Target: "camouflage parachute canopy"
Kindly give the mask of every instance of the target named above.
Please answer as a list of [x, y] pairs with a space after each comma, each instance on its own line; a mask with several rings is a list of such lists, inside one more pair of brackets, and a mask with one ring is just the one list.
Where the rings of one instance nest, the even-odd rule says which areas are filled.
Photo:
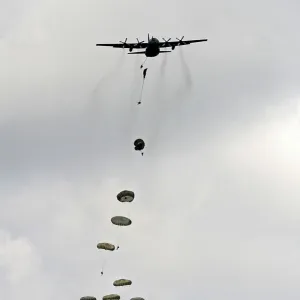
[[145, 142], [141, 139], [136, 139], [134, 143], [135, 149], [136, 151], [140, 151], [144, 149], [145, 145]]
[[132, 283], [132, 281], [130, 280], [124, 279], [120, 279], [115, 281], [114, 281], [113, 285], [117, 287], [120, 286], [124, 286], [131, 285]]
[[132, 224], [132, 222], [129, 218], [121, 216], [116, 216], [112, 218], [111, 217], [111, 221], [114, 225], [123, 226], [128, 226]]
[[116, 294], [109, 294], [111, 295], [107, 295], [103, 297], [103, 300], [119, 300], [120, 298], [120, 296]]
[[83, 296], [85, 297], [81, 297], [80, 300], [96, 300], [96, 298], [92, 296]]
[[134, 297], [134, 298], [129, 299], [131, 300], [144, 300], [144, 298], [138, 297]]
[[117, 195], [117, 199], [121, 202], [131, 202], [133, 201], [135, 196], [134, 192], [126, 190], [125, 190], [121, 192]]
[[115, 246], [113, 244], [107, 243], [98, 243], [97, 246], [98, 249], [108, 250], [109, 251], [113, 251], [115, 250]]

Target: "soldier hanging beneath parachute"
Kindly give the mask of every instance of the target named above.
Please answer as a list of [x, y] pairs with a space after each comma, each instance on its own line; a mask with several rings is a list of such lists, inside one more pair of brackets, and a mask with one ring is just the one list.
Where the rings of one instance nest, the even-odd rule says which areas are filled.
[[[97, 246], [97, 248], [103, 250], [107, 251], [111, 251], [111, 252], [115, 250], [115, 246], [113, 244], [104, 242], [105, 243], [101, 242], [103, 243], [98, 243]], [[103, 270], [104, 266], [104, 263], [103, 263], [101, 272], [101, 276], [103, 276], [104, 272]]]
[[[129, 218], [122, 216], [114, 216], [116, 217], [112, 217], [111, 220], [112, 223], [117, 226], [124, 227], [128, 226], [132, 224], [132, 222]], [[119, 246], [117, 246], [116, 250], [120, 249], [119, 248]]]
[[139, 102], [136, 104], [140, 105], [141, 104], [143, 91], [144, 83], [146, 76], [148, 68], [145, 68], [143, 71], [143, 80], [142, 87], [141, 91], [140, 98]]

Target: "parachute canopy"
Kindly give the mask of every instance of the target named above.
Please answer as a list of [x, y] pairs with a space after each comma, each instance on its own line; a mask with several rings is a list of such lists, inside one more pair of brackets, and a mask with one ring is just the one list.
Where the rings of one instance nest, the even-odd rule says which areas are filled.
[[131, 300], [144, 300], [144, 298], [138, 297], [134, 297], [134, 298], [129, 299]]
[[126, 190], [125, 190], [121, 192], [117, 195], [117, 199], [121, 202], [131, 202], [133, 201], [135, 196], [134, 192]]
[[145, 142], [141, 139], [137, 139], [137, 141], [136, 139], [134, 143], [135, 149], [136, 151], [140, 151], [144, 149], [145, 145]]
[[115, 246], [113, 244], [107, 243], [98, 243], [97, 246], [98, 249], [108, 250], [109, 251], [113, 251], [115, 250]]
[[83, 296], [85, 297], [81, 297], [80, 300], [96, 300], [96, 298], [92, 296]]
[[119, 286], [124, 286], [131, 285], [132, 283], [132, 281], [130, 280], [124, 279], [120, 279], [115, 281], [114, 281], [113, 285], [118, 287]]
[[123, 226], [128, 226], [132, 224], [132, 222], [129, 218], [121, 216], [116, 216], [112, 218], [111, 217], [111, 221], [114, 225]]
[[103, 300], [119, 300], [120, 298], [120, 296], [116, 294], [109, 294], [111, 295], [107, 295], [103, 297]]

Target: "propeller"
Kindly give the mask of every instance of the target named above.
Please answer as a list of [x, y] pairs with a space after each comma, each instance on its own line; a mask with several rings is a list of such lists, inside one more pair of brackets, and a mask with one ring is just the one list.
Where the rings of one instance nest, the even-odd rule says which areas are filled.
[[124, 47], [129, 44], [125, 43], [127, 42], [127, 37], [124, 42], [120, 41], [119, 42], [123, 44], [123, 48], [126, 48]]
[[166, 42], [162, 45], [168, 47], [168, 45], [171, 46], [169, 42], [171, 39], [170, 37], [168, 40], [165, 40], [164, 38], [162, 39]]
[[144, 43], [144, 41], [141, 41], [141, 42], [137, 39], [139, 38], [136, 38], [138, 43], [133, 46], [136, 46], [134, 47], [141, 48], [142, 43]]
[[185, 45], [186, 44], [183, 40], [184, 36], [183, 35], [181, 39], [176, 38], [179, 42], [180, 45]]

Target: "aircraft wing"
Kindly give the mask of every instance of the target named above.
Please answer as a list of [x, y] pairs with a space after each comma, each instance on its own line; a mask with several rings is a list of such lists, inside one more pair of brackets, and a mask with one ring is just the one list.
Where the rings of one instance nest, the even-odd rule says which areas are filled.
[[181, 46], [186, 45], [188, 45], [192, 43], [204, 42], [208, 40], [206, 39], [202, 39], [198, 40], [184, 40], [172, 41], [160, 42], [159, 44], [160, 48], [173, 47]]
[[104, 46], [116, 48], [122, 48], [133, 49], [137, 49], [146, 48], [148, 44], [148, 43], [117, 43], [114, 43], [110, 44], [96, 44], [96, 46]]

